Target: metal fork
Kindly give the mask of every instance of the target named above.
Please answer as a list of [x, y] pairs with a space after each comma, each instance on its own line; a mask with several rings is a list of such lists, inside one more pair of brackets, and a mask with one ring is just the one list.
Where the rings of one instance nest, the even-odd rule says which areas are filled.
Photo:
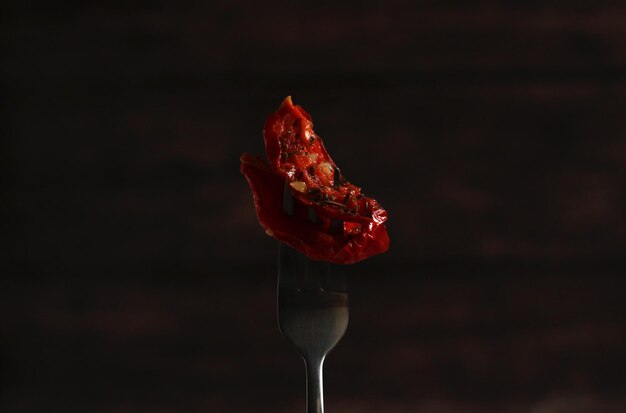
[[[307, 413], [324, 413], [323, 394], [323, 381], [322, 372], [324, 359], [328, 353], [339, 341], [345, 333], [348, 322], [348, 294], [344, 275], [339, 273], [331, 275], [328, 262], [311, 261], [302, 254], [281, 243], [279, 249], [278, 294], [278, 320], [281, 333], [295, 348], [304, 359], [307, 375]], [[293, 214], [293, 200], [286, 187], [283, 206], [287, 213]]]

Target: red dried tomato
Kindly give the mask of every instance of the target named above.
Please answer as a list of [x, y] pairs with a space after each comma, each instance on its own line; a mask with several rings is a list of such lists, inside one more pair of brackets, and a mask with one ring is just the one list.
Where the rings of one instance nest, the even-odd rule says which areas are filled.
[[[347, 181], [330, 157], [320, 137], [315, 134], [311, 117], [304, 109], [292, 103], [291, 98], [287, 97], [276, 112], [268, 117], [264, 130], [265, 144], [269, 165], [258, 157], [247, 154], [241, 156], [241, 171], [247, 179], [253, 194], [258, 219], [268, 234], [301, 252], [312, 259], [344, 264], [353, 263], [386, 251], [389, 246], [389, 238], [384, 224], [388, 214], [377, 201], [362, 194], [360, 188]], [[287, 182], [294, 198], [294, 214], [287, 214], [283, 209], [283, 192]], [[335, 231], [332, 219], [343, 221], [343, 231]], [[316, 223], [308, 219], [307, 208], [313, 209], [317, 216]]]

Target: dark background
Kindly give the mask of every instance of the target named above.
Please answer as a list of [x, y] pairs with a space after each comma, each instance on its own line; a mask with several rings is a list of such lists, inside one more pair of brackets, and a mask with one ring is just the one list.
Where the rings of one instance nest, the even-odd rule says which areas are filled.
[[345, 173], [388, 209], [392, 247], [387, 254], [341, 269], [351, 277], [351, 318], [349, 331], [325, 363], [328, 412], [534, 412], [623, 412], [626, 408], [626, 117], [626, 9], [621, 1], [603, 0], [576, 5], [563, 1], [521, 2], [497, 1], [282, 2], [226, 1], [185, 2], [137, 1], [31, 2], [8, 0], [2, 5], [2, 235], [3, 239], [0, 321], [1, 406], [6, 412], [295, 412], [304, 410], [304, 368], [297, 355], [280, 336], [275, 322], [276, 242], [265, 235], [257, 223], [247, 185], [238, 170], [241, 152], [263, 153], [261, 129], [267, 115], [289, 94], [313, 115], [317, 131]]

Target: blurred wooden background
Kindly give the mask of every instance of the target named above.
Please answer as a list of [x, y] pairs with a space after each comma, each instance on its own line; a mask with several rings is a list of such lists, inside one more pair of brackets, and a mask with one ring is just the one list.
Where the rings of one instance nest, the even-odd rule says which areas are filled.
[[626, 125], [626, 8], [622, 2], [603, 0], [575, 6], [567, 2], [452, 1], [314, 2], [75, 2], [60, 4], [6, 0], [2, 6], [2, 193], [3, 239], [0, 297], [1, 407], [8, 412], [298, 412], [304, 408], [304, 366], [276, 331], [274, 294], [277, 245], [258, 227], [247, 185], [238, 170], [241, 152], [263, 153], [261, 129], [265, 119], [287, 94], [313, 115], [317, 131], [346, 175], [389, 209], [392, 250], [367, 262], [337, 269], [348, 273], [352, 284], [351, 322], [347, 335], [326, 362], [327, 411], [350, 412], [620, 412], [626, 410]]

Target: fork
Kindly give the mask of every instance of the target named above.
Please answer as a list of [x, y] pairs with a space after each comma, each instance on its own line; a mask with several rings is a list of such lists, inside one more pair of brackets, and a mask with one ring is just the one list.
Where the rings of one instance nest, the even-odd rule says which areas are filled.
[[[323, 363], [327, 354], [339, 341], [345, 333], [348, 322], [348, 293], [344, 275], [340, 273], [330, 274], [330, 263], [310, 260], [287, 245], [279, 244], [278, 296], [278, 318], [280, 331], [302, 357], [305, 363], [307, 376], [307, 391], [306, 396], [308, 413], [324, 413], [323, 395]], [[293, 214], [293, 199], [288, 188], [285, 188], [283, 207], [288, 214]], [[315, 219], [314, 215], [309, 209], [309, 217]], [[339, 226], [334, 222], [334, 227]]]

